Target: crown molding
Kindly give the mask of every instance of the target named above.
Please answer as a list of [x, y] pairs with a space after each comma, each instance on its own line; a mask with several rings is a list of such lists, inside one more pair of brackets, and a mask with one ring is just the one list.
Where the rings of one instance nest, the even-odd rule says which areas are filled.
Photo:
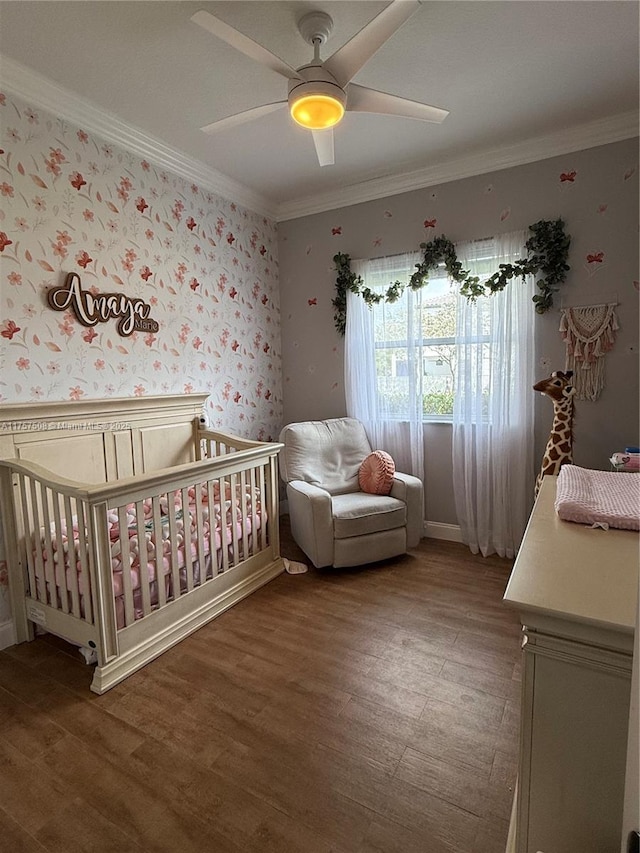
[[399, 174], [392, 174], [342, 187], [338, 190], [281, 203], [277, 206], [276, 220], [280, 222], [366, 202], [452, 181], [497, 171], [639, 136], [639, 111], [633, 111], [564, 130], [556, 133], [538, 137], [517, 144], [490, 149], [486, 151], [421, 169]]
[[236, 181], [128, 123], [84, 98], [79, 96], [6, 56], [0, 55], [0, 68], [3, 88], [35, 106], [59, 116], [113, 144], [132, 152], [181, 177], [261, 215], [274, 219], [278, 210], [268, 199]]

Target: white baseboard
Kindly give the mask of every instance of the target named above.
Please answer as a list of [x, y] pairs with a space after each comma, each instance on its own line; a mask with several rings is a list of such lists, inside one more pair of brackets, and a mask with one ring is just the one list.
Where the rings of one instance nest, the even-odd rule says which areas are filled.
[[424, 537], [462, 543], [461, 528], [457, 525], [446, 523], [425, 521], [424, 526]]
[[4, 622], [0, 623], [0, 650], [4, 649], [16, 644], [15, 626], [12, 620], [9, 620]]

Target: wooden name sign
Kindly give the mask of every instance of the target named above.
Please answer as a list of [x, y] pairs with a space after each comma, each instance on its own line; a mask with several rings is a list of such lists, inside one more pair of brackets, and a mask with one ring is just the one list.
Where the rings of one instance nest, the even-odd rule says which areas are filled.
[[142, 299], [129, 297], [120, 293], [107, 293], [95, 294], [82, 289], [79, 274], [72, 272], [67, 274], [64, 285], [50, 289], [47, 294], [48, 305], [56, 311], [72, 310], [79, 322], [86, 327], [94, 327], [97, 323], [117, 318], [118, 322], [116, 327], [119, 334], [125, 338], [135, 331], [156, 333], [159, 329], [158, 323], [149, 317], [151, 306]]

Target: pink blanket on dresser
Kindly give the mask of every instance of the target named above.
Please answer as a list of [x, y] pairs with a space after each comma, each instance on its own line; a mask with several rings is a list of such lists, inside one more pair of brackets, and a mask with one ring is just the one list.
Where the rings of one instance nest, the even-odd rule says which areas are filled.
[[624, 473], [593, 470], [567, 464], [562, 467], [558, 476], [555, 509], [561, 519], [578, 523], [640, 531], [640, 473]]

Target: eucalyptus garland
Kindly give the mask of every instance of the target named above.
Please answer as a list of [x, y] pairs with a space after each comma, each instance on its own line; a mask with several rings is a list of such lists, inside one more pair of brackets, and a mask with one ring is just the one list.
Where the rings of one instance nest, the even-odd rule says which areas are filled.
[[[428, 284], [430, 271], [438, 268], [443, 264], [450, 278], [460, 285], [459, 293], [471, 301], [503, 290], [512, 278], [544, 273], [535, 283], [539, 291], [533, 297], [536, 313], [543, 314], [553, 306], [553, 293], [558, 291], [570, 268], [567, 263], [570, 240], [570, 236], [565, 233], [563, 219], [551, 221], [542, 220], [528, 227], [532, 235], [526, 242], [527, 257], [508, 264], [500, 264], [497, 272], [482, 282], [478, 276], [471, 276], [458, 261], [454, 245], [448, 238], [443, 235], [420, 245], [424, 256], [409, 279], [409, 287], [415, 292]], [[336, 284], [336, 296], [332, 301], [335, 326], [339, 333], [344, 336], [346, 327], [347, 291], [360, 294], [369, 306], [382, 302], [393, 303], [401, 297], [406, 286], [399, 281], [392, 282], [384, 293], [375, 292], [368, 288], [361, 277], [351, 271], [349, 254], [337, 253], [333, 259], [337, 273]]]

